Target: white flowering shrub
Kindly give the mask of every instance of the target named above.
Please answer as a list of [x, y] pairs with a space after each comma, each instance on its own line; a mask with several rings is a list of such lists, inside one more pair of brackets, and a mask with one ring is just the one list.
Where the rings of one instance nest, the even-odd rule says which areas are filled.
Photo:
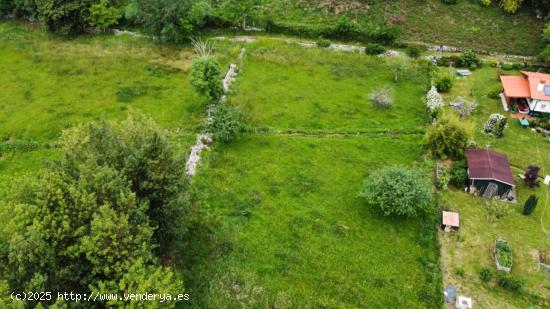
[[507, 119], [504, 115], [498, 114], [492, 114], [487, 121], [484, 126], [484, 132], [488, 134], [492, 134], [496, 137], [502, 137], [504, 133], [504, 130], [507, 126]]
[[442, 97], [438, 92], [435, 86], [432, 86], [430, 90], [428, 91], [426, 100], [426, 104], [428, 108], [430, 111], [434, 111], [435, 109], [442, 108], [444, 104], [443, 98]]
[[384, 109], [389, 108], [393, 105], [394, 100], [393, 91], [390, 89], [385, 87], [382, 87], [375, 89], [369, 96], [374, 108]]
[[461, 97], [458, 97], [458, 101], [462, 102], [462, 103], [458, 108], [457, 110], [459, 114], [462, 119], [466, 118], [472, 114], [472, 113], [476, 108], [478, 104], [475, 98], [471, 100], [467, 100]]

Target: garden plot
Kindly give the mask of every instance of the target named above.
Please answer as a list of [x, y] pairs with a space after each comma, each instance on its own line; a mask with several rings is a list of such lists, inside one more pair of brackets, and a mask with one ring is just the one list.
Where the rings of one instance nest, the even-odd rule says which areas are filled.
[[[230, 104], [238, 105], [249, 113], [253, 124], [278, 130], [326, 131], [353, 132], [397, 130], [401, 131], [417, 131], [424, 124], [425, 106], [422, 99], [426, 92], [426, 84], [421, 72], [416, 71], [417, 76], [395, 83], [394, 76], [385, 59], [354, 53], [339, 52], [318, 48], [307, 48], [261, 39], [258, 43], [251, 43], [246, 58], [246, 64], [237, 84], [238, 91], [229, 99]], [[386, 110], [380, 110], [373, 107], [368, 96], [379, 87], [391, 88], [395, 98], [393, 108]]]
[[[385, 137], [323, 138], [254, 135], [245, 137], [231, 145], [217, 145], [207, 157], [194, 180], [198, 190], [205, 192], [211, 208], [215, 208], [226, 227], [220, 232], [226, 238], [221, 256], [213, 261], [206, 261], [191, 272], [189, 287], [202, 285], [202, 289], [191, 293], [203, 293], [210, 306], [236, 304], [236, 298], [251, 296], [255, 293], [256, 305], [278, 302], [293, 307], [337, 306], [412, 307], [433, 307], [441, 291], [437, 278], [438, 270], [437, 253], [432, 232], [433, 225], [428, 224], [427, 238], [422, 237], [422, 219], [410, 220], [383, 217], [380, 213], [366, 207], [357, 196], [364, 176], [374, 169], [393, 164], [418, 165], [422, 154], [419, 137], [414, 135], [396, 138]], [[209, 276], [215, 278], [209, 285], [199, 281]], [[240, 302], [250, 305], [248, 297]], [[426, 280], [435, 280], [433, 286]]]
[[[536, 165], [543, 168], [542, 176], [550, 172], [550, 143], [541, 135], [520, 127], [517, 119], [511, 118], [509, 113], [503, 110], [500, 99], [490, 99], [487, 94], [501, 86], [497, 77], [498, 69], [486, 66], [473, 72], [472, 76], [455, 80], [453, 87], [445, 97], [447, 103], [460, 95], [471, 100], [473, 94], [479, 105], [471, 116], [462, 122], [470, 127], [478, 147], [489, 147], [508, 156], [517, 187], [518, 204], [506, 204], [508, 213], [501, 218], [493, 220], [492, 224], [488, 224], [487, 200], [464, 193], [462, 189], [449, 189], [441, 195], [441, 204], [461, 213], [461, 235], [455, 238], [443, 235], [444, 252], [442, 256], [445, 265], [444, 270], [445, 283], [458, 286], [461, 293], [472, 297], [479, 306], [491, 308], [510, 306], [523, 307], [542, 303], [544, 299], [550, 300], [548, 289], [548, 275], [539, 270], [538, 260], [532, 254], [538, 250], [548, 250], [549, 246], [547, 231], [550, 225], [550, 204], [548, 187], [541, 183], [539, 188], [528, 188], [517, 174], [523, 174], [529, 165]], [[523, 279], [526, 284], [520, 293], [509, 291], [497, 285], [497, 274], [493, 252], [494, 240], [500, 238], [507, 240], [513, 251], [513, 266], [510, 275]], [[502, 138], [495, 138], [482, 132], [486, 121], [494, 112], [508, 117], [508, 125]], [[528, 217], [522, 214], [524, 203], [532, 193], [540, 198], [536, 209]], [[478, 274], [484, 266], [492, 270], [493, 276], [489, 283], [483, 283]], [[509, 71], [504, 74], [509, 75], [519, 72]], [[444, 68], [440, 74], [446, 73], [448, 69]], [[451, 112], [449, 106], [445, 112]]]

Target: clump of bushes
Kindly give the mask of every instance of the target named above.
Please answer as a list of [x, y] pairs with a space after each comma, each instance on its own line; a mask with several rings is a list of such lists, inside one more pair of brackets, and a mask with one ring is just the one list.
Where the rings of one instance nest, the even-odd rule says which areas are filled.
[[441, 159], [445, 159], [449, 157], [453, 159], [462, 159], [464, 156], [464, 152], [468, 144], [469, 136], [465, 129], [456, 122], [442, 121], [428, 130], [428, 146], [432, 154], [436, 157]]
[[444, 105], [444, 101], [442, 97], [438, 92], [435, 86], [432, 86], [428, 92], [426, 98], [426, 105], [428, 112], [429, 116], [433, 119], [436, 119], [439, 115]]
[[416, 45], [412, 45], [407, 47], [406, 52], [407, 55], [412, 58], [416, 58], [420, 57], [420, 56], [424, 50], [425, 49], [421, 47]]
[[471, 50], [466, 50], [459, 56], [458, 60], [459, 60], [458, 64], [459, 66], [468, 68], [477, 67], [481, 65], [481, 62], [477, 56], [477, 54]]
[[442, 3], [447, 4], [457, 4], [458, 0], [441, 0]]
[[316, 43], [318, 47], [325, 48], [327, 48], [331, 46], [331, 41], [322, 37], [318, 39]]
[[431, 203], [432, 197], [431, 185], [428, 179], [418, 171], [402, 166], [392, 166], [381, 169], [370, 174], [365, 180], [359, 196], [363, 198], [368, 205], [380, 209], [386, 216], [391, 215], [413, 217], [428, 208]]
[[223, 93], [223, 86], [221, 69], [217, 62], [207, 57], [201, 57], [193, 63], [190, 78], [190, 82], [191, 84], [199, 94], [206, 98], [209, 103], [217, 103], [220, 99]]
[[376, 89], [371, 93], [369, 97], [372, 103], [373, 107], [380, 109], [385, 109], [389, 108], [393, 105], [394, 99], [393, 91], [390, 89], [386, 87], [381, 87]]
[[525, 201], [523, 212], [524, 215], [529, 215], [533, 212], [536, 207], [538, 203], [538, 197], [537, 197], [534, 195], [530, 195], [526, 202]]
[[237, 107], [229, 106], [225, 104], [220, 104], [212, 108], [210, 118], [207, 122], [205, 130], [213, 135], [214, 139], [219, 140], [225, 143], [229, 143], [239, 136], [237, 135], [243, 132], [247, 128], [243, 121], [244, 116]]
[[452, 164], [450, 172], [450, 183], [459, 188], [461, 188], [466, 184], [468, 177], [467, 169], [467, 165], [466, 162], [461, 160], [462, 161], [454, 161]]
[[492, 114], [487, 121], [484, 126], [484, 132], [488, 134], [492, 134], [494, 136], [498, 138], [503, 137], [505, 128], [507, 127], [507, 119], [504, 115], [498, 114]]
[[439, 92], [448, 92], [452, 87], [452, 79], [448, 76], [444, 76], [436, 81], [436, 87]]
[[525, 285], [525, 281], [523, 279], [519, 278], [507, 273], [500, 273], [497, 281], [498, 285], [502, 287], [513, 291], [517, 291], [521, 290], [524, 286]]
[[378, 55], [384, 53], [386, 50], [387, 49], [383, 46], [377, 43], [367, 43], [365, 47], [365, 53], [369, 55]]

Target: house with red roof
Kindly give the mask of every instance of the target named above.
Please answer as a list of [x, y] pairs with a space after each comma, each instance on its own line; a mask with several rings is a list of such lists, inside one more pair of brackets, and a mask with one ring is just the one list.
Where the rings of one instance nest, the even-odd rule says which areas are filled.
[[512, 196], [510, 194], [515, 186], [515, 182], [506, 155], [487, 149], [469, 149], [466, 154], [468, 167], [468, 179], [469, 189], [471, 193], [478, 194], [487, 198], [494, 198], [507, 199]]
[[500, 78], [504, 91], [501, 97], [508, 107], [515, 104], [520, 113], [534, 115], [542, 113], [550, 113], [550, 74], [522, 71], [520, 76], [500, 76]]

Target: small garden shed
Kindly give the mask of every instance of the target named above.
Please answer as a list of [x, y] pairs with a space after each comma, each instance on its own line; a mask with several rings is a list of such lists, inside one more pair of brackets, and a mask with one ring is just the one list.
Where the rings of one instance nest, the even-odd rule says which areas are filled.
[[508, 198], [510, 193], [515, 186], [515, 182], [511, 171], [507, 157], [503, 154], [487, 149], [469, 149], [467, 153], [469, 188], [470, 192], [481, 195], [487, 198], [491, 198], [495, 197], [503, 199]]

